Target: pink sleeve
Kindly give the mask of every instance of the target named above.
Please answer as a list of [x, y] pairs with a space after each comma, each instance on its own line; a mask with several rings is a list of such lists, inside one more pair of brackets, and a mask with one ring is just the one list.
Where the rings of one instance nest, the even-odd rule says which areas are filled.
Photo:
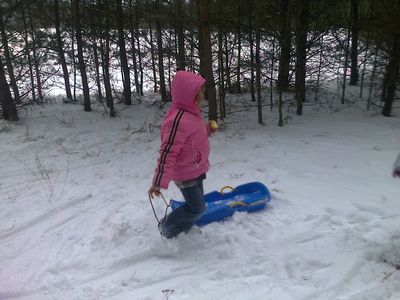
[[153, 185], [160, 187], [164, 189], [167, 189], [172, 177], [173, 170], [177, 157], [186, 141], [187, 137], [187, 133], [181, 121], [183, 112], [177, 114], [174, 119], [169, 122], [164, 126], [163, 130], [166, 131], [162, 135], [161, 143], [157, 165], [153, 179]]
[[207, 121], [203, 122], [205, 123], [205, 125], [207, 132], [208, 136], [211, 136], [213, 132], [211, 129], [209, 122], [205, 122]]

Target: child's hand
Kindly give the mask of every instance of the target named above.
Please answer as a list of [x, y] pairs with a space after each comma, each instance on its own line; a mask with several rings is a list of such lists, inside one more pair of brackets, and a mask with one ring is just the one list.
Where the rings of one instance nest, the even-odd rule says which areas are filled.
[[155, 199], [153, 198], [157, 197], [161, 196], [160, 187], [158, 187], [154, 185], [152, 185], [148, 192], [149, 197], [152, 199]]
[[209, 123], [210, 128], [212, 132], [217, 132], [219, 128], [219, 127], [216, 121], [214, 120], [210, 120]]

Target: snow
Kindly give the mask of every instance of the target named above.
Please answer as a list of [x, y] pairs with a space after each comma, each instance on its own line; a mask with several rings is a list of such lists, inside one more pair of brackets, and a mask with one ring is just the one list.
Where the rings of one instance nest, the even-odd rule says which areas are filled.
[[[159, 109], [148, 100], [128, 107], [118, 106], [119, 116], [112, 120], [95, 104], [93, 113], [84, 112], [81, 105], [55, 104], [33, 108], [15, 125], [0, 123], [0, 299], [113, 299], [117, 300], [134, 299], [220, 299], [283, 300], [316, 299], [400, 299], [400, 271], [396, 268], [400, 263], [400, 181], [391, 177], [392, 165], [400, 149], [400, 118], [386, 118], [381, 115], [346, 106], [333, 110], [313, 106], [305, 108], [304, 117], [291, 114], [285, 127], [277, 127], [276, 112], [264, 111], [265, 126], [257, 125], [255, 110], [230, 115], [221, 131], [210, 139], [212, 150], [210, 159], [212, 166], [205, 182], [205, 190], [209, 192], [227, 185], [235, 186], [251, 181], [262, 181], [271, 191], [272, 199], [265, 210], [250, 214], [238, 213], [224, 222], [210, 224], [170, 240], [161, 239], [147, 197], [159, 146], [159, 126], [166, 108]], [[181, 199], [179, 190], [172, 183], [164, 195], [168, 198]], [[163, 214], [163, 201], [156, 201], [157, 212]], [[244, 100], [239, 97], [231, 105], [238, 104]]]

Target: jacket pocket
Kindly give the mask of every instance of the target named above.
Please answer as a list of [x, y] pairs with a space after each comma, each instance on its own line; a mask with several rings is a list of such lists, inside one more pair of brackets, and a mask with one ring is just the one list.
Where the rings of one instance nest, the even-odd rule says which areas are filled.
[[194, 161], [196, 168], [198, 168], [202, 161], [203, 160], [203, 156], [204, 156], [202, 152], [200, 151], [196, 151], [194, 154]]

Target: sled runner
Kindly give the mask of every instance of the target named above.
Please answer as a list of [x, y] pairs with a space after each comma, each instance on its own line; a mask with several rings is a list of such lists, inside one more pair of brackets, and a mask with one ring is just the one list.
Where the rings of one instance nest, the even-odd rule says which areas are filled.
[[[204, 213], [200, 219], [195, 223], [199, 226], [205, 225], [209, 223], [222, 220], [232, 215], [237, 211], [242, 211], [253, 212], [264, 208], [271, 198], [268, 188], [263, 184], [259, 182], [250, 182], [233, 188], [229, 186], [222, 188], [221, 192], [215, 191], [205, 194], [205, 198], [206, 208]], [[171, 200], [171, 208], [174, 210], [180, 206], [185, 202]], [[233, 190], [224, 194], [224, 190], [229, 188]]]

